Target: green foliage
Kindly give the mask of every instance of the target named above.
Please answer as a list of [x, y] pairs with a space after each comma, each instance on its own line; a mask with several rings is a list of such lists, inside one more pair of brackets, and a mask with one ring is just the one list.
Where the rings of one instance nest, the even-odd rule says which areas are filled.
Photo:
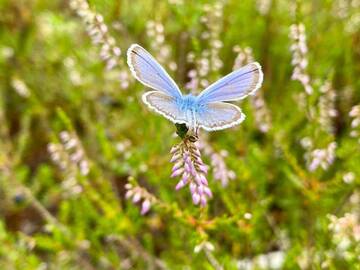
[[[360, 46], [359, 5], [354, 1], [296, 1], [274, 0], [213, 1], [89, 0], [90, 11], [102, 15], [110, 36], [122, 52], [121, 56], [99, 57], [103, 44], [94, 44], [93, 36], [89, 35], [89, 24], [71, 4], [84, 1], [48, 1], [0, 0], [0, 155], [0, 269], [223, 269], [243, 269], [244, 263], [255, 263], [254, 269], [271, 269], [271, 264], [259, 264], [263, 255], [274, 260], [271, 254], [280, 253], [283, 269], [360, 269], [360, 226], [358, 202], [360, 182], [360, 136], [349, 136], [356, 127], [349, 113], [360, 100]], [[139, 43], [161, 61], [163, 48], [170, 48], [170, 54], [162, 62], [185, 94], [189, 70], [199, 69], [196, 62], [188, 61], [190, 51], [196, 59], [202, 59], [204, 50], [214, 54], [213, 41], [222, 41], [217, 57], [224, 63], [220, 68], [211, 68], [204, 79], [213, 82], [231, 71], [238, 53], [232, 47], [251, 48], [254, 59], [263, 66], [264, 82], [260, 92], [265, 105], [258, 108], [252, 96], [239, 104], [247, 117], [240, 126], [207, 134], [201, 129], [199, 136], [207, 145], [203, 152], [204, 163], [211, 165], [216, 154], [236, 176], [224, 187], [215, 178], [214, 164], [209, 173], [209, 185], [214, 195], [206, 207], [194, 206], [187, 190], [175, 191], [176, 180], [171, 178], [170, 149], [188, 134], [187, 126], [174, 124], [150, 111], [140, 100], [145, 88], [129, 76], [126, 64], [126, 49], [133, 43]], [[315, 93], [306, 95], [302, 84], [291, 79], [293, 73], [290, 31], [290, 25], [300, 23], [305, 25], [309, 64], [306, 69]], [[125, 199], [126, 185], [140, 189], [151, 202], [151, 209], [146, 215], [140, 215], [141, 205]], [[317, 149], [325, 149], [334, 142], [334, 159], [311, 170], [312, 152]], [[164, 42], [158, 42], [149, 29], [151, 21], [160, 22], [164, 28]], [[321, 114], [329, 109], [320, 104], [333, 104], [337, 115], [329, 117], [331, 131], [324, 128]], [[335, 100], [328, 101], [322, 89], [327, 82], [336, 94]], [[358, 218], [351, 225], [333, 218], [349, 217], [344, 213], [351, 213]], [[220, 15], [216, 17], [214, 10], [218, 3], [225, 3]], [[333, 228], [335, 222], [347, 232], [343, 235]], [[108, 60], [116, 60], [114, 68], [107, 70]], [[268, 124], [267, 130], [261, 130], [260, 123]], [[306, 139], [310, 139], [312, 146], [306, 149]], [[204, 33], [210, 33], [210, 39], [203, 38]], [[176, 63], [176, 69], [170, 69], [172, 63]]]

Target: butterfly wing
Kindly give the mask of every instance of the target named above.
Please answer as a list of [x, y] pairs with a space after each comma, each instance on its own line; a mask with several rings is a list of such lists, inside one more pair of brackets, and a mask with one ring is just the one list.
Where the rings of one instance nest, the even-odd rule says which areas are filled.
[[234, 71], [211, 85], [204, 90], [198, 97], [199, 103], [205, 103], [223, 101], [227, 101], [240, 100], [253, 93], [260, 88], [263, 80], [263, 75], [260, 64], [256, 62], [247, 65], [239, 69]]
[[176, 102], [175, 98], [161, 92], [157, 91], [150, 91], [143, 94], [142, 99], [144, 103], [156, 112], [162, 115], [166, 118], [175, 123], [186, 123], [187, 119], [185, 113], [179, 109], [179, 107]]
[[151, 88], [162, 92], [172, 97], [179, 98], [182, 96], [181, 92], [176, 84], [172, 78], [168, 74], [160, 64], [153, 58], [149, 52], [148, 52], [138, 44], [134, 44], [130, 46], [127, 52], [127, 62], [134, 77], [143, 84]]
[[205, 105], [204, 104], [204, 108], [196, 113], [196, 120], [199, 127], [203, 128], [208, 131], [211, 131], [225, 129], [236, 125], [241, 123], [245, 119], [245, 115], [244, 115], [239, 107], [235, 105], [229, 103], [221, 102], [213, 102]]

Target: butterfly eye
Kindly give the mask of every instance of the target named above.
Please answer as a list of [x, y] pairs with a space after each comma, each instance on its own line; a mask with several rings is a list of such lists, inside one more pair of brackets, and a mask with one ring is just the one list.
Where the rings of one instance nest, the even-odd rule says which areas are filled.
[[192, 135], [188, 136], [188, 139], [189, 141], [194, 143], [195, 142], [199, 140], [197, 139], [199, 139], [197, 135]]

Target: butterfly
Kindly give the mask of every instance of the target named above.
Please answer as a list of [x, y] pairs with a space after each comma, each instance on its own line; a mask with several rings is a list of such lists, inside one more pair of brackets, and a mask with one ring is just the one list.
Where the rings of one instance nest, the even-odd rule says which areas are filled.
[[234, 101], [243, 99], [249, 95], [254, 94], [256, 90], [260, 88], [263, 80], [263, 75], [260, 64], [256, 62], [251, 63], [231, 73], [212, 84], [196, 96], [191, 94], [183, 95], [177, 85], [164, 69], [154, 58], [151, 54], [138, 44], [132, 44], [127, 51], [127, 62], [134, 77], [144, 85], [155, 90], [149, 91], [142, 95], [142, 100], [149, 108], [162, 115], [174, 123], [185, 124], [190, 129], [195, 130], [202, 128], [208, 131], [221, 130], [238, 125], [246, 118], [239, 107], [225, 101]]

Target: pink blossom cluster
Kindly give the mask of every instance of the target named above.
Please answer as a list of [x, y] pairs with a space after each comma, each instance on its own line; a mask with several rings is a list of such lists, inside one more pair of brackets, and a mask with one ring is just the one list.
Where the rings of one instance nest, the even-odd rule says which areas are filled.
[[127, 183], [125, 186], [126, 191], [127, 190], [125, 194], [125, 198], [130, 200], [134, 203], [140, 203], [141, 201], [141, 215], [144, 215], [149, 212], [150, 209], [152, 205], [156, 200], [154, 196], [150, 194], [147, 190], [131, 183]]
[[170, 162], [174, 163], [172, 170], [171, 178], [172, 177], [182, 176], [180, 180], [176, 186], [176, 191], [188, 185], [192, 196], [193, 203], [196, 205], [200, 204], [204, 207], [207, 203], [208, 199], [212, 197], [212, 193], [208, 186], [208, 182], [206, 176], [208, 171], [208, 167], [204, 164], [201, 158], [201, 154], [195, 143], [186, 138], [186, 139], [179, 144], [175, 146], [171, 149], [172, 158], [171, 158]]
[[305, 28], [304, 24], [300, 23], [291, 25], [290, 30], [290, 36], [292, 43], [290, 49], [292, 53], [292, 61], [291, 63], [294, 67], [292, 75], [292, 80], [296, 80], [300, 82], [303, 86], [305, 91], [309, 95], [313, 93], [313, 88], [310, 83], [310, 77], [307, 72], [308, 60], [307, 56], [308, 48], [306, 42], [306, 37]]

